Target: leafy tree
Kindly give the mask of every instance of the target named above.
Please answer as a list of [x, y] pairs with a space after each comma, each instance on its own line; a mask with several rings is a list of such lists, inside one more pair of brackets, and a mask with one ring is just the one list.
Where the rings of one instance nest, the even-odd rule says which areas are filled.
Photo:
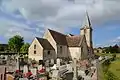
[[8, 45], [6, 44], [0, 44], [0, 51], [4, 51], [8, 50]]
[[24, 43], [23, 37], [19, 36], [20, 35], [17, 35], [13, 36], [13, 37], [9, 39], [8, 44], [10, 51], [15, 52], [20, 52], [20, 49]]
[[119, 51], [119, 47], [116, 43], [116, 45], [114, 45], [112, 50], [114, 51], [112, 52], [118, 53]]
[[103, 51], [108, 53], [110, 52], [111, 53], [119, 53], [120, 51], [120, 49], [118, 45], [116, 44], [117, 45], [106, 47], [104, 47], [105, 50]]
[[4, 46], [3, 48], [0, 44], [0, 51], [4, 51]]
[[27, 43], [23, 45], [20, 50], [21, 53], [28, 53], [28, 49], [30, 45], [31, 44]]

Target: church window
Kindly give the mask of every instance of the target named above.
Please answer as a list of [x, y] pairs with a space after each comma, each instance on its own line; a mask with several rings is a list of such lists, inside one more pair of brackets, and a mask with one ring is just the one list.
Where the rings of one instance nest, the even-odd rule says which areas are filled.
[[81, 52], [83, 52], [83, 47], [81, 47]]
[[50, 51], [48, 51], [48, 55], [50, 55]]
[[62, 53], [62, 46], [60, 46], [60, 53]]
[[36, 49], [36, 43], [34, 46], [34, 49]]
[[34, 51], [34, 54], [36, 54], [36, 51]]

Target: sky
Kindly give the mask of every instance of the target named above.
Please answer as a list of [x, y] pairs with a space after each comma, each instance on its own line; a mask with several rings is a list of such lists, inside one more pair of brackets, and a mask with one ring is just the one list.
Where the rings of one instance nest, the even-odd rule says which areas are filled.
[[9, 38], [15, 35], [20, 35], [24, 37], [25, 41], [30, 43], [36, 36], [38, 37], [42, 37], [44, 33], [48, 28], [67, 34], [71, 33], [74, 34], [79, 35], [80, 33], [80, 28], [84, 26], [82, 25], [84, 21], [86, 11], [88, 12], [91, 22], [93, 30], [93, 42], [94, 47], [105, 46], [112, 45], [116, 43], [120, 42], [120, 10], [119, 3], [120, 5], [120, 0], [0, 0], [0, 43], [7, 43]]

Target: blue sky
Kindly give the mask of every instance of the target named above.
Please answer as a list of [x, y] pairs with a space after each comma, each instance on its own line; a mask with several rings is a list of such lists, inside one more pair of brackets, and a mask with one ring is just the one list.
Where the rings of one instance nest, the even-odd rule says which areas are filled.
[[30, 0], [32, 1], [26, 0], [0, 0], [0, 43], [7, 43], [8, 39], [13, 36], [18, 34], [19, 35], [23, 36], [26, 42], [31, 42], [35, 36], [42, 37], [46, 29], [49, 28], [66, 34], [70, 33], [75, 34], [80, 34], [80, 28], [81, 28], [84, 21], [86, 9], [88, 11], [93, 29], [93, 42], [95, 47], [102, 46], [106, 46], [114, 44], [120, 42], [120, 10], [119, 6], [120, 2], [119, 0], [75, 0]]

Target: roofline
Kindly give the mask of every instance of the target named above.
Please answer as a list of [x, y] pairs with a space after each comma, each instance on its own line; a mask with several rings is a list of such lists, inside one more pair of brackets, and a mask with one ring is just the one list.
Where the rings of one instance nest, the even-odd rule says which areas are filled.
[[66, 35], [60, 32], [54, 31], [56, 30], [48, 29], [50, 32], [50, 30], [56, 32], [65, 36], [66, 36]]
[[59, 45], [54, 38], [50, 31], [50, 30], [60, 34], [66, 37], [67, 35], [64, 34], [51, 29], [48, 29], [48, 30], [50, 33], [52, 37], [56, 44], [57, 45]]

